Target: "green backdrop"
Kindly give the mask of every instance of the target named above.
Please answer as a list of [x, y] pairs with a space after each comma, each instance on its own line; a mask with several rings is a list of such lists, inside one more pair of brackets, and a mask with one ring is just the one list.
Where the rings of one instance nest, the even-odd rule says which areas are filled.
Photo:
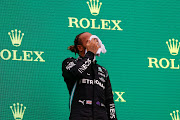
[[[180, 23], [179, 25], [180, 17], [179, 10], [180, 1], [164, 0], [112, 0], [100, 0], [102, 4], [98, 15], [94, 16], [91, 13], [86, 0], [61, 0], [57, 1], [53, 0], [26, 0], [22, 1], [18, 0], [1, 0], [0, 3], [0, 64], [0, 120], [14, 120], [12, 111], [10, 107], [15, 103], [23, 104], [26, 108], [23, 116], [23, 120], [68, 120], [69, 114], [68, 101], [69, 103], [69, 96], [67, 88], [62, 76], [61, 65], [63, 60], [69, 57], [79, 57], [67, 50], [68, 46], [72, 45], [76, 35], [82, 32], [89, 32], [96, 35], [101, 39], [107, 50], [107, 53], [97, 57], [98, 64], [102, 65], [108, 70], [113, 90], [116, 110], [118, 120], [173, 120], [169, 114], [180, 109], [180, 98], [179, 63], [178, 45], [170, 49], [166, 43], [170, 39], [180, 39]], [[8, 33], [15, 29], [20, 30], [24, 35], [22, 39], [21, 45], [17, 47], [13, 45]], [[117, 21], [121, 21], [118, 25], [123, 30], [113, 29], [114, 24], [112, 20]], [[73, 22], [71, 28], [70, 18], [77, 19], [79, 28]], [[96, 26], [100, 25], [100, 29], [93, 29], [92, 25]], [[103, 26], [107, 28], [111, 25], [111, 30], [103, 29]], [[176, 53], [177, 55], [170, 54], [170, 51]], [[15, 55], [17, 59], [23, 58], [20, 60], [15, 60]], [[91, 19], [95, 19], [93, 24]], [[44, 62], [41, 61], [43, 58]]]

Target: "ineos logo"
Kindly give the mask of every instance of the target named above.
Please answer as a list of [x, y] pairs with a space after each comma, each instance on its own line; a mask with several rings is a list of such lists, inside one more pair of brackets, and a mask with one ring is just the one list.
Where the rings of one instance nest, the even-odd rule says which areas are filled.
[[91, 63], [91, 61], [88, 57], [87, 61], [85, 61], [85, 63], [77, 70], [81, 73], [83, 73]]

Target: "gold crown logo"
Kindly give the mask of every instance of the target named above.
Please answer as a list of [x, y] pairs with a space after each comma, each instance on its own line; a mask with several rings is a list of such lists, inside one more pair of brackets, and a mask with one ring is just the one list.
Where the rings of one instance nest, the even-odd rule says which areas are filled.
[[[172, 116], [172, 120], [180, 120], [179, 117], [179, 110], [176, 110], [177, 114], [176, 116], [175, 111], [173, 111], [173, 114], [171, 113], [170, 114], [171, 118]], [[175, 114], [174, 115], [174, 116], [172, 115]]]
[[20, 37], [20, 35], [21, 31], [19, 29], [18, 33], [19, 33], [17, 36], [17, 30], [16, 28], [14, 33], [14, 30], [11, 30], [11, 32], [8, 32], [8, 36], [9, 35], [12, 42], [13, 46], [16, 46], [17, 47], [21, 45], [22, 39], [24, 35], [24, 33], [22, 33], [22, 37]]
[[[88, 4], [91, 14], [95, 16], [98, 15], [102, 4], [102, 2], [99, 3], [99, 0], [93, 0], [93, 3], [92, 0], [89, 0], [90, 1], [90, 5], [89, 2], [87, 1], [87, 4]], [[99, 3], [99, 4], [98, 4]], [[99, 5], [99, 6], [98, 6]]]
[[[174, 38], [172, 39], [172, 43], [171, 43], [171, 39], [169, 39], [169, 44], [167, 40], [166, 43], [167, 45], [171, 55], [174, 55], [174, 56], [178, 54], [179, 51], [180, 42], [178, 42], [177, 38], [176, 40]], [[176, 42], [175, 42], [176, 41]]]
[[[16, 105], [14, 102], [13, 106], [10, 106], [11, 109], [15, 120], [22, 120], [23, 118], [23, 116], [26, 108], [24, 105], [24, 109], [22, 113], [22, 108], [23, 104], [21, 104], [21, 107], [19, 111], [19, 103], [17, 103], [17, 107], [16, 109]], [[14, 110], [12, 109], [13, 107], [14, 105]]]

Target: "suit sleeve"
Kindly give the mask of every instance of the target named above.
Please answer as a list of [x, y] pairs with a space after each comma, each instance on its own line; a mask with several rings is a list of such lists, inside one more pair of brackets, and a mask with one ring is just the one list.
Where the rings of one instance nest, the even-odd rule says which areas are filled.
[[106, 102], [105, 105], [106, 106], [109, 119], [110, 120], [117, 120], [117, 118], [116, 114], [114, 101], [113, 96], [112, 89], [110, 81], [109, 76], [107, 76], [106, 86], [105, 89], [106, 87], [105, 92], [106, 97], [105, 102]]
[[87, 75], [87, 71], [90, 67], [94, 58], [94, 53], [93, 53], [90, 51], [88, 51], [85, 56], [81, 59], [77, 59], [76, 61], [76, 59], [68, 58], [67, 59], [63, 61], [62, 66], [62, 73], [63, 77], [67, 77], [67, 78], [69, 77], [82, 78], [86, 76]]

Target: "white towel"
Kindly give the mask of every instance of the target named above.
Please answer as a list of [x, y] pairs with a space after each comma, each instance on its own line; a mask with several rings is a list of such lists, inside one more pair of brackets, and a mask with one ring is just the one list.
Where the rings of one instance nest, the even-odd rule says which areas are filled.
[[[99, 39], [100, 38], [95, 35], [92, 35], [90, 38], [91, 41], [93, 37], [94, 38], [97, 38], [98, 41], [100, 46], [101, 46], [96, 53], [97, 56], [100, 56], [101, 51], [102, 53], [106, 53], [106, 50], [104, 44], [101, 43], [103, 42]], [[86, 49], [85, 54], [87, 51]]]

